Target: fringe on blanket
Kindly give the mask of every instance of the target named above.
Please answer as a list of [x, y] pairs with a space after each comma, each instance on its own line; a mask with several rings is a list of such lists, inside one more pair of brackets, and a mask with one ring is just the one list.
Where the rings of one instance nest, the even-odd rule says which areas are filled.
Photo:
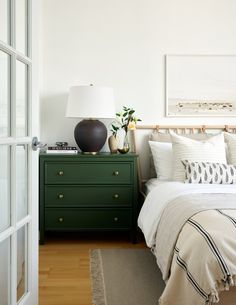
[[220, 299], [219, 298], [219, 293], [223, 291], [227, 291], [231, 288], [230, 287], [236, 286], [236, 275], [228, 275], [226, 278], [220, 281], [216, 281], [215, 285], [215, 289], [211, 291], [210, 295], [209, 293], [209, 298], [206, 302], [205, 305], [211, 305], [215, 303], [218, 303]]

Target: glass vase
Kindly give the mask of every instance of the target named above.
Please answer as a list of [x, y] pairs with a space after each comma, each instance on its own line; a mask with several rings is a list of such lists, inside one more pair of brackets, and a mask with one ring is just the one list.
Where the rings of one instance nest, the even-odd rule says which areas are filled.
[[124, 154], [125, 154], [129, 152], [130, 148], [129, 137], [128, 132], [126, 132], [124, 138], [123, 143], [123, 147], [117, 150], [121, 153]]

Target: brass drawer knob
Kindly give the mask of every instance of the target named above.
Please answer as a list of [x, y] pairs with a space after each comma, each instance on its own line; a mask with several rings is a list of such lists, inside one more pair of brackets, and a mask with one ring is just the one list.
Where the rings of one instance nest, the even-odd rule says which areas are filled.
[[120, 198], [119, 197], [119, 194], [114, 194], [113, 198], [114, 197], [116, 199]]
[[64, 175], [64, 171], [59, 171], [58, 174], [59, 176], [63, 176]]
[[118, 221], [118, 217], [114, 217], [114, 221], [117, 222]]
[[59, 194], [58, 197], [59, 199], [63, 199], [64, 198], [64, 194]]
[[64, 220], [61, 216], [58, 220], [59, 222], [63, 222]]
[[119, 175], [119, 171], [115, 171], [113, 172], [114, 176], [118, 176]]

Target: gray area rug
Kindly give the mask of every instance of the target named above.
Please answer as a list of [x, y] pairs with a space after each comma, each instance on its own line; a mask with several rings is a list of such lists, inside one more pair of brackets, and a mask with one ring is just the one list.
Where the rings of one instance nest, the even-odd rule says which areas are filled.
[[150, 250], [146, 249], [101, 249], [96, 250], [92, 250], [90, 254], [91, 277], [92, 281], [93, 299], [93, 305], [156, 305], [165, 285], [161, 277], [161, 273], [158, 268], [154, 257]]

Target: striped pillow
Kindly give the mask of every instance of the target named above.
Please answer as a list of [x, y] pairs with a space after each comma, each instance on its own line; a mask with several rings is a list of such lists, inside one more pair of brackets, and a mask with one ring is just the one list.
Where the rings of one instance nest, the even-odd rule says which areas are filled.
[[[155, 142], [159, 142], [172, 143], [171, 136], [169, 133], [161, 132], [157, 132], [155, 131], [149, 135], [149, 141]], [[206, 133], [190, 133], [188, 134], [183, 134], [184, 137], [200, 141], [205, 140], [213, 136], [214, 136], [214, 134]], [[158, 172], [156, 172], [156, 166], [155, 168], [153, 157], [151, 153], [150, 156], [150, 178], [158, 177]], [[172, 165], [173, 164], [169, 165], [172, 166]]]
[[223, 132], [206, 140], [202, 141], [197, 141], [192, 139], [188, 139], [182, 136], [176, 134], [172, 132], [171, 134], [173, 151], [173, 181], [179, 181], [183, 182], [185, 179], [185, 170], [183, 165], [181, 161], [185, 160], [197, 162], [203, 162], [226, 163], [226, 155], [225, 148]]
[[228, 159], [230, 160], [228, 160], [230, 164], [232, 164], [236, 165], [236, 134], [228, 133], [225, 132], [225, 140], [228, 146]]
[[194, 183], [215, 184], [235, 184], [236, 182], [236, 166], [234, 165], [229, 165], [220, 163], [198, 162], [190, 162], [186, 160], [182, 162], [185, 168], [185, 174], [186, 176], [185, 183]]

